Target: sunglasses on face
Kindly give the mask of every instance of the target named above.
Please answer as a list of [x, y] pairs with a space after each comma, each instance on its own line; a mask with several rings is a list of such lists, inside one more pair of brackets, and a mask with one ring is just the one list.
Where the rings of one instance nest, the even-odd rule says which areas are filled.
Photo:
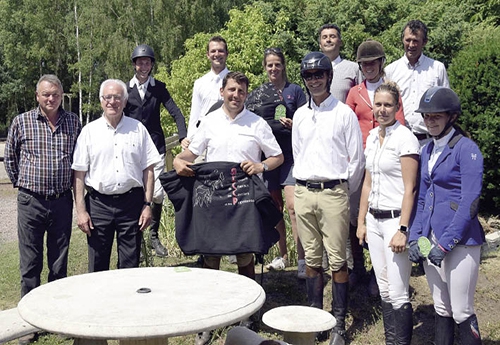
[[319, 71], [312, 73], [306, 72], [302, 74], [302, 76], [306, 81], [317, 80], [324, 78], [325, 74], [325, 72], [323, 71]]

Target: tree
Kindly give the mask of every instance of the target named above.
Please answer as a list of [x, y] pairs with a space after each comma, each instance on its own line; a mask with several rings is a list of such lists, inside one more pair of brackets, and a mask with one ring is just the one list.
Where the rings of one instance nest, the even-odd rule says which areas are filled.
[[498, 79], [500, 72], [500, 28], [487, 25], [479, 25], [471, 34], [464, 49], [459, 52], [452, 62], [448, 71], [451, 83], [455, 91], [459, 94], [463, 113], [459, 121], [477, 143], [484, 157], [484, 172], [482, 209], [491, 212], [496, 212], [500, 206], [500, 172], [497, 165], [500, 160], [500, 136], [500, 108], [499, 104], [500, 86]]

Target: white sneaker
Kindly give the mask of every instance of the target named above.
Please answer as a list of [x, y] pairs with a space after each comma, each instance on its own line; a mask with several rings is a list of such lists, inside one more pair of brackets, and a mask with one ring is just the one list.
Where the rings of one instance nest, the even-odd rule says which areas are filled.
[[306, 266], [305, 261], [306, 260], [302, 259], [298, 261], [297, 277], [298, 279], [305, 280], [306, 278]]
[[277, 257], [273, 259], [271, 263], [266, 266], [266, 269], [271, 270], [284, 270], [288, 265], [288, 264], [287, 260], [282, 258], [283, 257]]

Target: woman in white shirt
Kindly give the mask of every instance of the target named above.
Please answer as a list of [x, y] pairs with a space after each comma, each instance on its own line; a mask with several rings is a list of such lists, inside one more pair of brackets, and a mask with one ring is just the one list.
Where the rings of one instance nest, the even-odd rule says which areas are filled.
[[409, 282], [411, 266], [406, 249], [407, 239], [407, 231], [415, 199], [419, 152], [419, 143], [407, 128], [396, 120], [400, 96], [397, 84], [388, 81], [377, 88], [374, 95], [373, 113], [380, 126], [371, 130], [367, 139], [365, 152], [366, 162], [366, 171], [361, 195], [357, 234], [361, 244], [366, 241], [370, 247], [370, 255], [381, 295], [386, 344], [410, 344], [412, 335], [412, 308], [409, 298]]

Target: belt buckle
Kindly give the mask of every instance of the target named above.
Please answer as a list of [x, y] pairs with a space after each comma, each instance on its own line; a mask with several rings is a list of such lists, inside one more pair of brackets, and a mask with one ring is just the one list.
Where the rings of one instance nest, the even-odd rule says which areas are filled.
[[[306, 181], [306, 188], [310, 189], [324, 189], [324, 183], [322, 182], [314, 182]], [[318, 187], [319, 185], [319, 188]]]

